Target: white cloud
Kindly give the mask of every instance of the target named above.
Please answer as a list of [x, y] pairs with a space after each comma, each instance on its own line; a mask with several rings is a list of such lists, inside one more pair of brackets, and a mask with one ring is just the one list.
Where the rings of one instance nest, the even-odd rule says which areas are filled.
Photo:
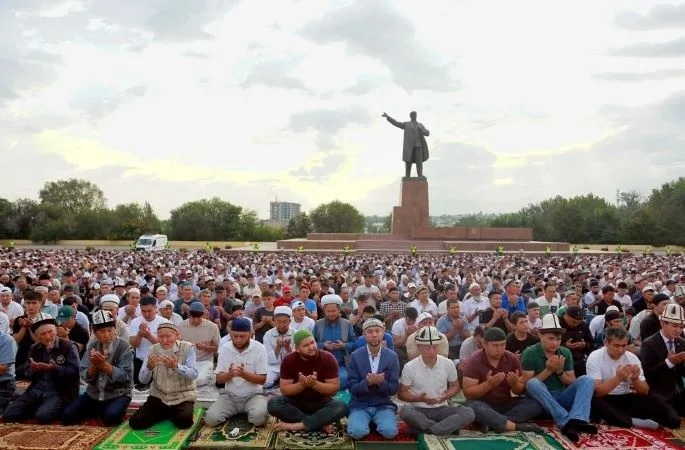
[[[591, 191], [610, 197], [616, 188], [647, 191], [678, 171], [685, 118], [679, 93], [685, 72], [682, 4], [663, 6], [648, 0], [554, 3], [546, 1], [438, 0], [418, 5], [411, 0], [266, 1], [194, 1], [142, 0], [123, 9], [115, 0], [80, 1], [7, 0], [0, 5], [0, 150], [21, 156], [23, 164], [38, 165], [47, 157], [58, 169], [5, 184], [8, 198], [35, 195], [45, 179], [80, 175], [103, 185], [111, 202], [138, 201], [148, 196], [162, 217], [181, 201], [216, 195], [257, 210], [263, 217], [275, 191], [280, 199], [302, 201], [306, 208], [335, 199], [352, 202], [367, 213], [387, 213], [397, 201], [403, 166], [401, 159], [402, 133], [379, 117], [383, 111], [403, 121], [413, 109], [430, 131], [431, 160], [424, 166], [431, 185], [432, 214], [512, 210], [554, 194], [573, 195]], [[607, 165], [615, 172], [631, 176], [604, 176]]]

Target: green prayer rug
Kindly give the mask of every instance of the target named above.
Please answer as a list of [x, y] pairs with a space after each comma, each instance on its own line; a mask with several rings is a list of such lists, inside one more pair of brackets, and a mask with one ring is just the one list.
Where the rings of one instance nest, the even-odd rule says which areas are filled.
[[330, 435], [322, 432], [311, 432], [299, 431], [295, 432], [287, 431], [283, 431], [276, 433], [274, 448], [280, 450], [322, 449], [331, 450], [355, 450], [355, 442], [345, 433], [346, 427], [346, 419], [342, 419], [342, 423], [333, 424], [333, 431]]
[[493, 433], [489, 433], [485, 434], [478, 432], [466, 430], [462, 430], [458, 436], [438, 436], [425, 434], [419, 435], [419, 448], [423, 450], [458, 450], [462, 449], [477, 450], [563, 450], [565, 447], [548, 434], [523, 433], [519, 432]]
[[189, 444], [189, 448], [194, 449], [263, 449], [271, 447], [274, 434], [272, 428], [276, 418], [270, 417], [265, 426], [256, 427], [248, 422], [247, 414], [239, 414], [232, 417], [222, 425], [215, 427], [211, 427], [204, 425], [197, 434], [197, 438]]
[[169, 421], [163, 421], [145, 430], [132, 430], [126, 421], [120, 425], [102, 441], [93, 448], [96, 450], [168, 450], [178, 450], [183, 449], [188, 441], [196, 432], [200, 425], [205, 410], [201, 408], [195, 408], [193, 412], [194, 425], [191, 428], [182, 430], [177, 428]]

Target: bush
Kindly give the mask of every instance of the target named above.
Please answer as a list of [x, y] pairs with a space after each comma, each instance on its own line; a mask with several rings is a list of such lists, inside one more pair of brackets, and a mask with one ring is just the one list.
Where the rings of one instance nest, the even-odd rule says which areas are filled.
[[94, 251], [96, 250], [95, 247], [91, 246], [87, 246], [86, 249], [86, 251]]
[[181, 248], [178, 250], [182, 253], [187, 253], [188, 251], [188, 249], [186, 248]]
[[223, 248], [228, 249], [232, 249], [232, 246], [230, 245], [225, 245], [225, 247]]

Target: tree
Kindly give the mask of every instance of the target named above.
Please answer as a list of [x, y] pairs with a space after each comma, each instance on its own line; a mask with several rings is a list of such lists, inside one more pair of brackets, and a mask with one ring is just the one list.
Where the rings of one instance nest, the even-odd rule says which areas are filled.
[[337, 200], [327, 204], [323, 204], [311, 211], [310, 216], [315, 232], [320, 233], [360, 233], [364, 231], [365, 220], [362, 214], [352, 205]]
[[138, 238], [141, 235], [147, 233], [157, 233], [161, 231], [161, 226], [159, 220], [148, 202], [144, 204], [132, 203], [117, 205], [112, 214], [113, 223], [112, 232], [113, 238], [119, 240], [129, 240]]
[[286, 237], [290, 239], [295, 238], [305, 238], [308, 233], [312, 232], [313, 228], [311, 220], [309, 216], [305, 212], [301, 212], [292, 218], [288, 223], [286, 230]]
[[170, 238], [174, 240], [232, 240], [239, 237], [240, 229], [240, 220], [242, 208], [222, 200], [215, 196], [214, 198], [188, 202], [171, 211], [171, 216], [169, 221], [170, 231]]
[[40, 203], [53, 205], [70, 215], [77, 215], [83, 211], [106, 208], [106, 199], [102, 190], [96, 185], [86, 180], [72, 178], [68, 180], [60, 180], [52, 182], [46, 182], [44, 186], [39, 193]]

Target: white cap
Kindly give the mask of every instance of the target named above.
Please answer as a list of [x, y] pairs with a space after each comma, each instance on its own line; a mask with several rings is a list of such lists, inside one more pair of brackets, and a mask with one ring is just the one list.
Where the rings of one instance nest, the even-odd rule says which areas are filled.
[[279, 315], [287, 315], [288, 317], [292, 317], [292, 311], [290, 307], [286, 306], [279, 306], [274, 309], [274, 317], [278, 316]]
[[427, 326], [418, 331], [415, 337], [415, 341], [417, 345], [435, 345], [442, 341], [443, 337], [441, 333], [433, 326]]
[[161, 302], [160, 302], [158, 306], [160, 308], [164, 308], [169, 307], [173, 308], [174, 306], [173, 302], [172, 302], [169, 300], [165, 300]]
[[649, 290], [653, 291], [657, 291], [656, 290], [654, 287], [654, 286], [648, 284], [644, 287], [643, 287], [642, 291], [643, 293], [649, 291]]
[[291, 309], [294, 310], [301, 307], [304, 308], [306, 307], [304, 303], [300, 300], [296, 300], [291, 303]]
[[339, 295], [335, 294], [327, 294], [322, 297], [321, 302], [322, 307], [324, 307], [329, 304], [335, 304], [339, 306], [343, 305], [343, 301], [342, 299]]
[[671, 323], [680, 324], [685, 324], [685, 313], [683, 309], [680, 305], [673, 303], [667, 305], [665, 309], [660, 318], [663, 321]]
[[433, 316], [430, 313], [426, 312], [422, 312], [422, 313], [418, 315], [416, 322], [416, 323], [420, 323], [424, 320], [429, 319], [433, 320]]
[[543, 316], [542, 321], [542, 326], [538, 328], [542, 332], [555, 332], [562, 333], [566, 332], [560, 323], [559, 318], [556, 313], [548, 313]]
[[480, 285], [479, 284], [474, 282], [469, 285], [469, 291], [474, 289], [475, 288], [480, 288]]
[[611, 311], [615, 311], [620, 312], [619, 308], [618, 307], [614, 305], [610, 305], [606, 310], [605, 313]]
[[100, 307], [104, 306], [107, 302], [108, 303], [114, 304], [119, 307], [120, 301], [119, 297], [115, 294], [108, 294], [103, 296], [102, 296], [100, 300]]

